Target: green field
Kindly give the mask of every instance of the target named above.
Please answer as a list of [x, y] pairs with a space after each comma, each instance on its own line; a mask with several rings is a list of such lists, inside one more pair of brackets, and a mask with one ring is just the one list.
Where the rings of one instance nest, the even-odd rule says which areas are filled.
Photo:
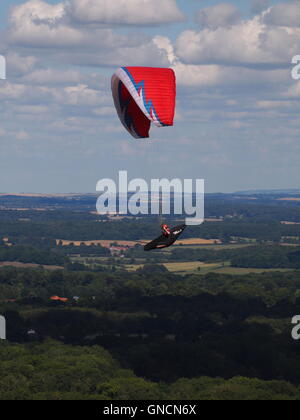
[[[195, 272], [206, 272], [213, 271], [219, 267], [220, 267], [220, 264], [208, 264], [202, 263], [198, 261], [195, 261], [191, 262], [183, 262], [165, 263], [161, 265], [164, 265], [170, 272], [174, 273], [183, 274], [187, 274]], [[125, 265], [126, 270], [131, 271], [135, 271], [143, 267], [143, 264], [135, 264], [133, 265]]]
[[293, 269], [289, 269], [275, 268], [271, 269], [257, 268], [242, 268], [227, 266], [229, 267], [224, 267], [211, 271], [217, 272], [221, 274], [242, 275], [246, 275], [251, 273], [255, 273], [260, 274], [266, 272], [283, 272], [296, 271]]
[[[169, 272], [177, 274], [188, 274], [195, 273], [206, 274], [210, 272], [214, 272], [222, 274], [239, 275], [244, 275], [252, 273], [260, 274], [266, 272], [283, 272], [296, 271], [292, 269], [281, 269], [247, 268], [243, 268], [231, 267], [229, 262], [208, 264], [203, 263], [199, 262], [175, 262], [173, 263], [166, 263], [162, 264], [167, 268]], [[143, 267], [143, 264], [128, 264], [123, 267], [127, 270], [133, 272]]]
[[273, 268], [269, 269], [265, 268], [232, 267], [230, 261], [225, 261], [210, 263], [206, 263], [199, 261], [178, 261], [164, 262], [170, 260], [170, 256], [168, 255], [174, 248], [181, 249], [191, 249], [228, 250], [241, 249], [252, 245], [247, 244], [230, 244], [226, 245], [187, 245], [170, 248], [160, 253], [160, 259], [156, 260], [156, 262], [147, 258], [152, 254], [145, 254], [145, 258], [135, 258], [133, 264], [130, 258], [123, 258], [119, 256], [112, 256], [111, 258], [103, 257], [81, 256], [78, 255], [70, 257], [72, 261], [81, 263], [92, 269], [93, 269], [99, 266], [110, 270], [113, 265], [117, 270], [124, 269], [130, 272], [134, 272], [142, 268], [146, 263], [155, 263], [164, 265], [169, 272], [181, 275], [194, 274], [192, 273], [205, 274], [212, 272], [231, 275], [245, 275], [253, 273], [260, 274], [266, 272], [283, 272], [295, 271], [291, 268]]

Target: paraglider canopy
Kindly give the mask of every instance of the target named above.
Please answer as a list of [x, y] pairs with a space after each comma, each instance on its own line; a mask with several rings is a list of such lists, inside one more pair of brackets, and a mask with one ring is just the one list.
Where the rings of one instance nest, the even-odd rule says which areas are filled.
[[112, 78], [112, 90], [115, 106], [120, 119], [122, 123], [129, 133], [135, 138], [148, 138], [151, 124], [152, 123], [159, 127], [168, 126], [172, 126], [174, 121], [175, 108], [176, 102], [176, 79], [174, 71], [168, 68], [136, 67], [123, 67], [118, 69]]

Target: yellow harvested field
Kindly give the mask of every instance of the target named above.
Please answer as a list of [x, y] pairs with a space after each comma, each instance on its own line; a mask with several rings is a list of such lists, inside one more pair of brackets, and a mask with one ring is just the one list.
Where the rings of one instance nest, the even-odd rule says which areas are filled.
[[163, 264], [170, 272], [191, 272], [195, 271], [199, 268], [201, 269], [216, 268], [217, 264], [208, 264], [202, 263], [198, 261], [193, 261], [191, 262], [167, 263]]

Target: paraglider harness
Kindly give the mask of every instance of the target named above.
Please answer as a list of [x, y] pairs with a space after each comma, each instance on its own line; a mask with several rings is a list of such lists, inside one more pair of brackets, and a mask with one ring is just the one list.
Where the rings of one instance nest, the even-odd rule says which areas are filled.
[[159, 219], [160, 225], [162, 232], [161, 236], [160, 236], [144, 246], [144, 251], [148, 251], [165, 248], [169, 247], [174, 244], [186, 228], [187, 226], [184, 224], [175, 227], [171, 229], [168, 225], [163, 222], [162, 201], [162, 195], [159, 195]]
[[161, 227], [163, 235], [166, 237], [169, 237], [171, 235], [171, 231], [168, 225], [164, 224]]
[[165, 248], [169, 247], [174, 244], [186, 228], [187, 227], [184, 223], [183, 225], [177, 226], [171, 229], [166, 225], [167, 229], [167, 230], [163, 229], [163, 234], [154, 240], [147, 244], [144, 248], [145, 251], [150, 251], [152, 250]]

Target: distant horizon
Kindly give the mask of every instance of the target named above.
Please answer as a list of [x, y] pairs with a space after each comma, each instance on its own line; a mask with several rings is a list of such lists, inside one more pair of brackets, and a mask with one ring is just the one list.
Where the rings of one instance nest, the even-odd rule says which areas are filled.
[[[96, 192], [84, 192], [79, 192], [0, 192], [0, 198], [4, 196], [12, 196], [35, 197], [68, 196], [78, 196], [91, 195], [96, 196], [100, 194]], [[205, 194], [211, 194], [209, 195], [218, 194], [230, 195], [235, 194], [261, 194], [272, 193], [276, 194], [289, 193], [300, 193], [300, 187], [298, 188], [288, 188], [276, 189], [268, 188], [248, 189], [236, 191], [228, 192], [217, 191], [211, 192], [205, 192]]]

